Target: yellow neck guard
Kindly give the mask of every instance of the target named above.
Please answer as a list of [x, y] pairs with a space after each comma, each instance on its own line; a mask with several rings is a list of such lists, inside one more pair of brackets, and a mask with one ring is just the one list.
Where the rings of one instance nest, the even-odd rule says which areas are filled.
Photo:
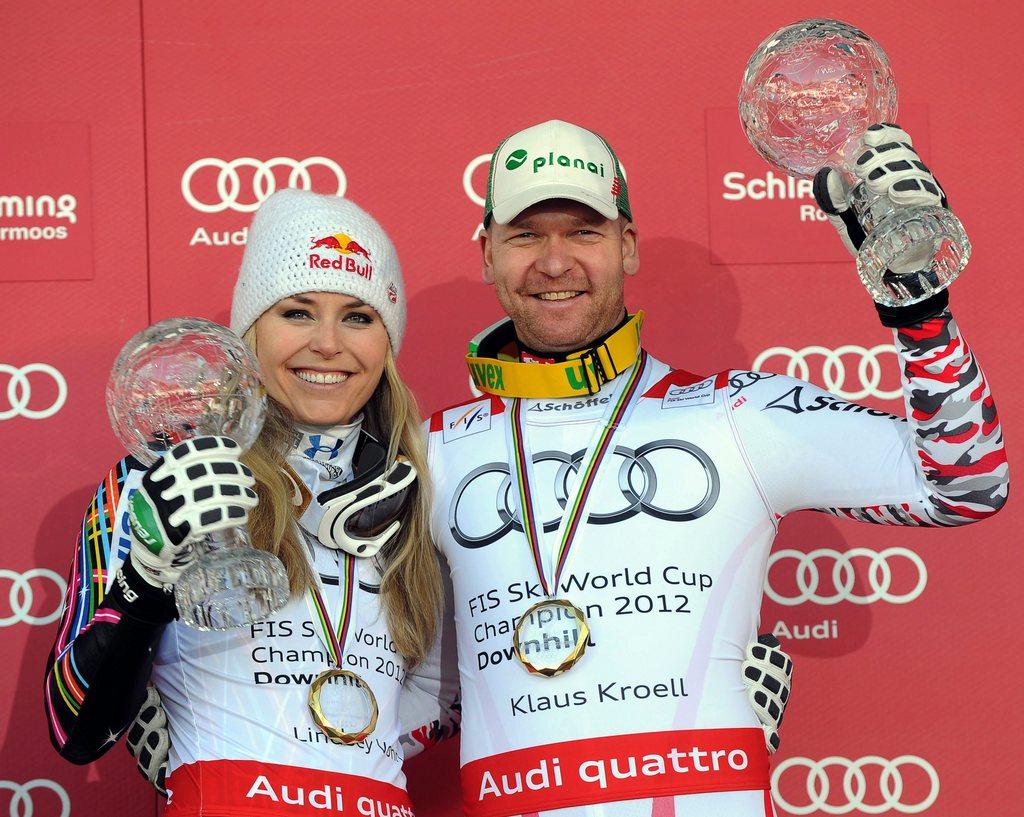
[[480, 391], [498, 396], [528, 398], [561, 398], [596, 394], [603, 384], [612, 380], [632, 365], [640, 354], [640, 332], [645, 313], [639, 311], [628, 319], [625, 324], [598, 345], [570, 354], [565, 362], [545, 363], [523, 363], [499, 352], [498, 348], [514, 338], [510, 319], [503, 320], [480, 333], [470, 343], [470, 353], [465, 357], [472, 380]]

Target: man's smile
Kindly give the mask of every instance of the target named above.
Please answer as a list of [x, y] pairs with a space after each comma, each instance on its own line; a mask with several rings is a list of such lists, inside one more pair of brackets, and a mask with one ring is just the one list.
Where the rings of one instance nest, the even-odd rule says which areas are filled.
[[582, 291], [563, 291], [536, 293], [532, 297], [547, 301], [559, 301], [574, 298], [582, 294]]

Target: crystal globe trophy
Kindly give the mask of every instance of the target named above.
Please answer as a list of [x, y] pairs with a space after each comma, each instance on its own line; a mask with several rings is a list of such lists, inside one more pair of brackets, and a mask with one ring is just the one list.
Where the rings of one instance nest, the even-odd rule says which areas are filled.
[[897, 93], [887, 56], [878, 44], [852, 25], [829, 19], [808, 19], [789, 25], [773, 33], [760, 44], [746, 66], [739, 94], [739, 113], [747, 138], [758, 153], [771, 164], [794, 177], [811, 178], [826, 165], [841, 172], [847, 184], [849, 204], [867, 236], [856, 257], [859, 277], [876, 302], [889, 306], [903, 306], [920, 301], [945, 288], [960, 274], [970, 258], [971, 245], [961, 224], [951, 210], [938, 206], [895, 207], [888, 197], [875, 195], [851, 170], [870, 124], [896, 121]]
[[[125, 345], [114, 364], [106, 391], [107, 409], [115, 435], [134, 456], [148, 467], [175, 444], [197, 436], [216, 435], [231, 437], [244, 452], [256, 441], [264, 420], [265, 402], [258, 364], [251, 350], [227, 328], [202, 318], [177, 318], [162, 321], [136, 334]], [[288, 577], [283, 565], [274, 555], [252, 548], [245, 528], [237, 527], [208, 535], [197, 545], [200, 556], [183, 572], [175, 586], [175, 598], [181, 620], [198, 630], [226, 630], [264, 620], [282, 607], [289, 598]]]

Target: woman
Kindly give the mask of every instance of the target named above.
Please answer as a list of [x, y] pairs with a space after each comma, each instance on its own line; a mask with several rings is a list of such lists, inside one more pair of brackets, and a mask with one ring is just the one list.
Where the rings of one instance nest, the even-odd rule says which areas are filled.
[[[232, 304], [232, 327], [256, 353], [269, 399], [268, 417], [257, 442], [241, 459], [231, 439], [208, 437], [181, 443], [147, 470], [130, 456], [117, 464], [101, 485], [85, 520], [45, 688], [52, 740], [60, 754], [77, 763], [91, 762], [118, 739], [138, 711], [150, 674], [164, 701], [172, 746], [168, 782], [171, 814], [312, 813], [354, 803], [361, 814], [407, 814], [398, 694], [411, 688], [434, 714], [449, 711], [454, 693], [441, 703], [434, 645], [443, 586], [428, 529], [429, 491], [412, 473], [426, 474], [416, 401], [398, 377], [395, 362], [405, 323], [404, 287], [394, 247], [375, 219], [347, 200], [288, 189], [268, 198], [253, 221]], [[254, 545], [278, 555], [286, 567], [292, 592], [289, 604], [267, 621], [227, 632], [199, 632], [174, 620], [173, 586], [204, 533], [248, 522]], [[329, 702], [340, 697], [342, 708], [367, 705], [365, 723], [341, 725]], [[368, 690], [377, 708], [376, 723], [370, 722]], [[327, 667], [343, 667], [359, 677], [343, 676]], [[368, 507], [352, 516], [351, 499]]]

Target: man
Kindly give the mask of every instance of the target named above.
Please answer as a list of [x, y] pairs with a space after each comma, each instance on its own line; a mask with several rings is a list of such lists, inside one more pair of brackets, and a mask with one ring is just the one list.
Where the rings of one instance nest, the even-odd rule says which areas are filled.
[[[766, 747], [739, 680], [744, 645], [754, 636], [770, 545], [783, 515], [806, 508], [881, 524], [940, 526], [967, 524], [997, 512], [1006, 499], [1007, 471], [1001, 433], [987, 385], [948, 310], [945, 291], [907, 308], [878, 308], [883, 324], [893, 328], [903, 370], [908, 420], [849, 403], [793, 378], [738, 371], [697, 376], [654, 360], [641, 346], [642, 315], [625, 313], [623, 279], [639, 270], [638, 236], [619, 162], [605, 139], [576, 125], [551, 120], [504, 139], [492, 157], [481, 242], [485, 275], [509, 317], [475, 337], [467, 362], [482, 397], [439, 412], [430, 419], [429, 454], [436, 492], [433, 533], [452, 570], [463, 709], [462, 778], [465, 811], [472, 817], [544, 813], [561, 817], [772, 815]], [[859, 169], [874, 190], [902, 206], [943, 200], [942, 191], [913, 151], [909, 136], [894, 126], [875, 126]], [[816, 196], [852, 249], [862, 238], [846, 210], [841, 180], [826, 169], [816, 183]]]

